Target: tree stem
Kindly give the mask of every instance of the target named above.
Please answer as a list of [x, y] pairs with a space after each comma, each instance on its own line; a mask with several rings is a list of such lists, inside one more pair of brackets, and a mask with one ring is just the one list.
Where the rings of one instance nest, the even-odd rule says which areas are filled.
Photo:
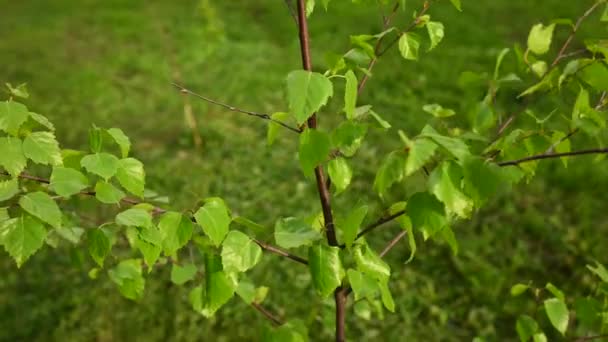
[[[315, 176], [324, 218], [325, 227], [328, 244], [331, 246], [338, 246], [331, 207], [330, 195], [322, 166], [315, 167]], [[310, 49], [308, 28], [306, 14], [306, 0], [297, 0], [297, 6], [300, 47], [303, 69], [308, 71], [312, 71], [312, 63]], [[335, 290], [334, 295], [336, 307], [336, 333], [335, 337], [336, 341], [341, 342], [345, 341], [345, 318], [346, 296], [341, 286]], [[313, 114], [307, 122], [310, 129], [316, 129], [317, 125], [317, 121], [316, 114]]]

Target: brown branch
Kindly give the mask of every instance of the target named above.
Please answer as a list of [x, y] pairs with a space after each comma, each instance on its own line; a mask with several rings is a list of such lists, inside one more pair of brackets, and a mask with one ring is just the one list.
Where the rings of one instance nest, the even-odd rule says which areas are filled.
[[284, 324], [284, 322], [280, 319], [271, 313], [268, 309], [264, 308], [261, 304], [253, 302], [251, 304], [252, 308], [253, 307], [263, 315], [269, 320], [276, 326], [280, 326]]
[[405, 210], [402, 210], [388, 216], [385, 216], [370, 224], [365, 227], [362, 231], [357, 234], [356, 239], [358, 239], [382, 225], [395, 219], [405, 214]]
[[566, 50], [569, 46], [580, 27], [584, 20], [588, 18], [601, 4], [605, 3], [605, 1], [597, 1], [580, 17], [578, 19], [570, 34], [561, 48], [556, 58], [551, 65], [551, 67], [555, 67], [561, 60], [566, 54]]
[[583, 150], [561, 153], [545, 153], [537, 155], [530, 156], [523, 158], [515, 160], [498, 162], [497, 165], [502, 167], [507, 166], [513, 166], [518, 165], [522, 163], [539, 160], [546, 159], [565, 157], [569, 157], [592, 154], [603, 154], [608, 153], [608, 148], [600, 148], [596, 149], [591, 149]]
[[[338, 246], [331, 206], [329, 190], [326, 183], [322, 166], [315, 167], [315, 176], [324, 218], [325, 227], [328, 244], [331, 246]], [[297, 0], [298, 20], [300, 47], [303, 69], [308, 71], [312, 71], [312, 60], [311, 60], [309, 36], [307, 20], [305, 10], [306, 4], [306, 0]], [[334, 295], [336, 310], [335, 338], [337, 342], [341, 342], [345, 341], [345, 328], [346, 304], [347, 296], [341, 285], [334, 291]], [[316, 129], [317, 125], [317, 119], [315, 113], [307, 121], [309, 129]]]
[[391, 240], [380, 253], [379, 255], [381, 258], [385, 256], [402, 238], [408, 234], [407, 230], [403, 230]]
[[194, 96], [207, 102], [215, 105], [223, 107], [231, 111], [240, 113], [266, 120], [273, 122], [285, 128], [300, 134], [300, 129], [291, 126], [281, 121], [274, 119], [267, 113], [261, 113], [242, 109], [217, 101], [209, 98], [194, 92], [172, 81], [172, 85], [179, 89], [182, 93]]
[[277, 255], [282, 256], [302, 264], [304, 265], [308, 265], [308, 261], [305, 259], [298, 256], [292, 254], [280, 248], [266, 243], [257, 239], [253, 238], [252, 240], [259, 246], [263, 249], [269, 252]]

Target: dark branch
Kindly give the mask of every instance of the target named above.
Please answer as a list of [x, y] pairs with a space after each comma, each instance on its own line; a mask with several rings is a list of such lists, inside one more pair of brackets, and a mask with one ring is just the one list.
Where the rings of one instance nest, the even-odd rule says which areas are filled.
[[182, 93], [191, 95], [203, 100], [209, 103], [219, 106], [223, 107], [231, 111], [240, 113], [266, 120], [273, 122], [285, 128], [300, 134], [300, 129], [291, 126], [281, 121], [274, 119], [267, 113], [261, 113], [242, 109], [217, 101], [209, 98], [194, 92], [174, 82], [173, 81], [172, 85], [179, 89]]
[[257, 239], [252, 239], [253, 241], [263, 249], [269, 252], [277, 255], [282, 256], [302, 264], [304, 265], [308, 265], [308, 261], [305, 259], [298, 256], [292, 254], [278, 247], [268, 244]]
[[254, 302], [250, 304], [252, 305], [252, 306], [269, 320], [276, 326], [280, 326], [284, 324], [284, 322], [274, 315], [260, 304]]
[[388, 216], [383, 217], [372, 223], [366, 226], [362, 231], [358, 233], [356, 239], [358, 239], [382, 225], [395, 219], [405, 214], [405, 210], [402, 210]]
[[522, 163], [539, 160], [546, 159], [577, 156], [583, 155], [594, 154], [603, 154], [608, 153], [608, 148], [600, 148], [596, 149], [591, 149], [583, 150], [561, 153], [545, 153], [531, 156], [515, 160], [499, 162], [496, 164], [502, 167], [507, 166], [513, 166], [518, 165]]
[[573, 341], [578, 342], [590, 341], [595, 340], [604, 339], [608, 339], [608, 334], [604, 334], [602, 335], [598, 335], [586, 336], [580, 337], [573, 339]]

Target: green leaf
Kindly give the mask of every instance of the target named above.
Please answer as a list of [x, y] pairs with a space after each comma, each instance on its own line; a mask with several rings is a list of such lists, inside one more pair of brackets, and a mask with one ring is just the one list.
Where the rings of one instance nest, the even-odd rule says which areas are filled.
[[110, 241], [102, 229], [93, 229], [89, 231], [88, 238], [88, 247], [89, 253], [93, 259], [99, 266], [103, 268], [104, 264], [104, 260], [111, 250], [111, 245]]
[[77, 170], [65, 167], [54, 167], [50, 179], [50, 187], [54, 192], [63, 197], [69, 197], [80, 192], [89, 186], [87, 177]]
[[206, 267], [208, 272], [205, 275], [205, 284], [206, 288], [205, 299], [205, 308], [201, 313], [207, 317], [212, 316], [216, 311], [233, 297], [236, 287], [235, 283], [224, 271], [213, 272], [209, 272], [210, 267]]
[[355, 118], [355, 111], [357, 99], [357, 92], [358, 82], [357, 78], [355, 74], [351, 69], [345, 74], [346, 80], [344, 101], [345, 103], [344, 107], [344, 111], [348, 120], [351, 120]]
[[600, 62], [596, 62], [589, 65], [590, 66], [585, 67], [580, 70], [580, 78], [588, 84], [594, 89], [598, 91], [608, 91], [608, 68], [604, 64]]
[[445, 34], [444, 31], [444, 25], [440, 22], [429, 21], [426, 25], [428, 34], [431, 42], [429, 49], [429, 51], [434, 49], [443, 39]]
[[557, 298], [562, 301], [565, 301], [565, 296], [563, 292], [558, 288], [550, 282], [546, 284], [545, 288], [552, 294]]
[[96, 153], [85, 156], [81, 160], [81, 166], [89, 172], [97, 175], [107, 180], [116, 174], [119, 166], [119, 159], [113, 155], [106, 153]]
[[23, 195], [19, 200], [19, 204], [25, 211], [56, 228], [61, 227], [61, 211], [55, 202], [47, 193], [41, 192], [34, 192]]
[[353, 210], [343, 219], [337, 220], [336, 224], [337, 228], [341, 231], [342, 235], [342, 239], [345, 245], [349, 247], [353, 244], [357, 236], [360, 227], [367, 214], [368, 210], [368, 205], [363, 205], [358, 207]]
[[244, 272], [255, 266], [259, 261], [262, 254], [262, 249], [250, 237], [243, 233], [235, 230], [228, 233], [222, 244], [222, 251], [221, 253], [223, 268], [226, 272]]
[[405, 173], [408, 177], [422, 168], [433, 156], [437, 148], [437, 144], [435, 144], [432, 140], [424, 138], [417, 138], [409, 143], [408, 146], [407, 159], [405, 165]]
[[143, 199], [145, 182], [145, 173], [143, 165], [139, 160], [132, 158], [126, 158], [119, 161], [116, 176], [121, 186], [133, 194]]
[[418, 60], [420, 44], [418, 36], [412, 33], [405, 33], [401, 35], [398, 44], [399, 50], [403, 58], [407, 60]]
[[352, 157], [360, 147], [367, 132], [367, 126], [365, 125], [356, 123], [352, 121], [344, 121], [333, 131], [331, 139], [334, 146], [337, 147], [342, 154], [347, 157]]
[[328, 164], [328, 173], [333, 184], [336, 188], [336, 194], [343, 192], [349, 185], [352, 179], [352, 170], [348, 163], [346, 159], [342, 157], [338, 157], [331, 160]]
[[391, 273], [389, 265], [380, 258], [366, 243], [362, 245], [356, 245], [354, 249], [354, 257], [358, 270], [373, 277], [381, 283], [386, 283], [389, 279]]
[[[571, 151], [571, 145], [570, 140], [564, 132], [555, 131], [551, 137], [552, 146], [554, 146], [555, 152], [560, 153], [567, 153]], [[568, 166], [568, 162], [569, 158], [565, 157], [560, 158], [560, 159], [566, 168]]]
[[434, 116], [439, 118], [443, 118], [452, 116], [456, 114], [454, 110], [446, 108], [443, 108], [441, 105], [437, 104], [428, 104], [423, 106], [423, 110], [428, 113]]
[[178, 285], [182, 285], [191, 280], [193, 280], [197, 272], [196, 266], [192, 264], [186, 264], [182, 267], [177, 264], [173, 264], [171, 272], [171, 280], [174, 284]]
[[313, 284], [318, 294], [324, 298], [328, 297], [341, 283], [341, 281], [345, 274], [344, 270], [342, 266], [339, 254], [341, 248], [328, 246], [321, 244], [317, 244], [309, 248], [308, 258], [309, 264], [309, 268], [312, 278]]
[[55, 131], [55, 128], [52, 122], [51, 122], [44, 116], [33, 112], [29, 112], [28, 114], [31, 119], [35, 122], [51, 131]]
[[516, 324], [516, 330], [520, 338], [520, 341], [525, 342], [529, 340], [538, 330], [538, 325], [536, 321], [531, 317], [527, 315], [522, 315], [518, 317]]
[[193, 227], [192, 221], [178, 212], [167, 212], [159, 219], [158, 227], [161, 233], [163, 249], [165, 255], [168, 256], [174, 255], [179, 249], [185, 246], [192, 237]]
[[242, 298], [245, 303], [250, 304], [255, 303], [256, 291], [254, 284], [249, 281], [249, 280], [245, 278], [246, 279], [239, 279], [239, 283], [237, 289], [236, 287], [236, 292], [238, 296]]
[[573, 109], [572, 120], [574, 126], [581, 129], [591, 136], [595, 136], [600, 133], [600, 129], [606, 128], [606, 120], [600, 113], [590, 106], [589, 93], [583, 88], [581, 88]]
[[108, 204], [117, 204], [125, 197], [125, 193], [119, 189], [115, 187], [110, 183], [103, 181], [98, 181], [95, 187], [95, 195], [98, 200], [103, 203]]
[[450, 1], [453, 5], [458, 11], [462, 11], [461, 0], [450, 0]]
[[25, 83], [21, 84], [16, 87], [14, 87], [9, 83], [5, 83], [8, 89], [11, 96], [20, 97], [25, 99], [29, 98], [29, 93], [27, 89], [27, 84]]
[[403, 179], [405, 166], [405, 160], [402, 151], [393, 151], [383, 160], [376, 174], [373, 186], [374, 190], [382, 197], [390, 187]]
[[23, 152], [26, 157], [39, 164], [57, 166], [63, 163], [59, 145], [55, 138], [54, 134], [50, 132], [34, 132], [27, 136], [23, 142]]
[[120, 262], [117, 266], [110, 270], [108, 272], [110, 279], [118, 286], [119, 290], [123, 296], [129, 299], [134, 300], [140, 299], [143, 295], [145, 280], [142, 275], [141, 260], [139, 259], [128, 259]]
[[372, 110], [369, 110], [369, 113], [383, 129], [388, 129], [392, 127], [389, 122], [383, 119], [379, 114]]
[[4, 181], [0, 181], [0, 201], [5, 201], [12, 198], [15, 195], [19, 192], [19, 183], [17, 179], [15, 178], [16, 179], [12, 179]]
[[465, 158], [463, 165], [464, 187], [466, 192], [473, 200], [478, 207], [486, 201], [496, 195], [504, 184], [500, 168], [494, 164], [486, 163], [482, 158], [476, 157]]
[[20, 217], [11, 219], [2, 223], [1, 241], [6, 251], [15, 261], [18, 267], [21, 267], [38, 249], [42, 247], [47, 236], [47, 232], [42, 223], [26, 214]]
[[425, 233], [425, 239], [429, 236], [431, 236], [438, 232], [448, 225], [448, 221], [445, 215], [444, 208], [442, 204], [437, 198], [430, 194], [425, 192], [421, 192], [413, 195], [407, 202], [406, 211], [411, 220], [413, 227]]
[[89, 133], [89, 144], [90, 148], [93, 153], [97, 153], [101, 152], [102, 147], [103, 143], [103, 133], [102, 129], [99, 128], [94, 125], [90, 128]]
[[600, 19], [601, 22], [608, 22], [608, 3], [605, 7]]
[[553, 33], [556, 24], [552, 24], [548, 26], [545, 26], [541, 23], [540, 23], [533, 26], [529, 34], [528, 39], [528, 49], [534, 53], [538, 55], [542, 55], [548, 52], [552, 41]]
[[266, 330], [261, 340], [263, 342], [308, 342], [309, 340], [306, 325], [303, 321], [299, 320], [293, 320], [278, 327]]
[[525, 284], [514, 284], [516, 285], [512, 286], [510, 292], [511, 296], [515, 297], [520, 295], [522, 294], [530, 288], [530, 286]]
[[318, 110], [326, 104], [328, 100], [333, 94], [333, 86], [330, 80], [321, 74], [302, 70], [296, 70], [288, 74], [287, 81], [287, 88], [289, 107], [291, 113], [295, 118], [298, 124], [301, 125]]
[[114, 140], [117, 144], [121, 150], [122, 158], [126, 158], [128, 155], [131, 147], [131, 143], [129, 139], [120, 128], [111, 128], [106, 131]]
[[115, 219], [116, 223], [121, 225], [135, 227], [152, 227], [152, 218], [151, 214], [147, 211], [143, 209], [136, 208], [132, 208], [124, 211], [118, 214]]
[[366, 298], [372, 301], [377, 294], [379, 289], [377, 280], [363, 273], [353, 269], [349, 269], [347, 272], [348, 279], [351, 286], [355, 295], [355, 302], [365, 298]]
[[552, 325], [564, 336], [568, 326], [569, 314], [567, 307], [564, 301], [557, 298], [551, 298], [544, 301], [544, 306], [548, 317]]
[[24, 169], [27, 163], [27, 159], [25, 157], [23, 153], [22, 145], [22, 141], [18, 138], [10, 137], [0, 137], [0, 154], [3, 158], [0, 158], [0, 164], [11, 176], [15, 177], [19, 176]]
[[18, 136], [19, 129], [26, 120], [27, 120], [29, 111], [26, 106], [20, 103], [12, 101], [5, 101], [0, 103], [0, 129], [14, 136]]
[[148, 228], [144, 228], [135, 241], [135, 247], [141, 252], [145, 262], [148, 267], [148, 272], [152, 271], [153, 267], [160, 256], [162, 249], [158, 244], [151, 243], [143, 238], [145, 233], [142, 233], [148, 230], [155, 232], [156, 228], [150, 227]]
[[231, 219], [229, 215], [228, 210], [223, 200], [219, 198], [212, 198], [207, 200], [204, 206], [198, 209], [198, 210], [194, 215], [197, 223], [202, 227], [204, 232], [211, 240], [215, 246], [219, 246], [228, 232]]
[[422, 131], [421, 136], [427, 137], [431, 139], [440, 146], [447, 150], [451, 154], [460, 160], [466, 159], [470, 154], [469, 150], [467, 145], [462, 139], [458, 138], [449, 137], [441, 135], [435, 131], [432, 127], [427, 125]]
[[246, 218], [241, 216], [233, 218], [233, 222], [241, 225], [248, 228], [254, 232], [255, 233], [260, 233], [265, 232], [269, 230], [268, 227], [264, 226]]
[[326, 133], [313, 129], [306, 129], [300, 134], [299, 143], [299, 152], [298, 154], [300, 165], [304, 175], [308, 176], [312, 175], [314, 168], [323, 163], [327, 158], [330, 152], [331, 146], [330, 139]]
[[595, 267], [594, 267], [590, 265], [586, 265], [587, 269], [588, 269], [599, 277], [603, 282], [608, 283], [608, 270], [600, 263], [596, 261], [596, 263]]
[[460, 186], [462, 177], [462, 169], [454, 163], [447, 161], [444, 162], [431, 173], [428, 181], [429, 191], [435, 195], [440, 201], [444, 203], [448, 214], [455, 214], [462, 218], [466, 218], [470, 217], [473, 207], [473, 201], [462, 193]]
[[309, 245], [313, 242], [320, 239], [322, 237], [320, 233], [312, 228], [311, 225], [297, 218], [290, 217], [288, 218], [282, 218], [277, 221], [275, 225], [274, 237], [278, 246], [285, 248], [293, 248], [305, 245]]
[[391, 312], [395, 312], [395, 304], [392, 295], [388, 286], [388, 282], [380, 282], [379, 285], [381, 295], [382, 303], [384, 304], [385, 308]]
[[[272, 121], [268, 121], [267, 140], [267, 145], [270, 146], [273, 144], [280, 131], [283, 127], [277, 123]], [[276, 112], [271, 115], [271, 118], [275, 120], [281, 121], [283, 122], [289, 118], [289, 114], [282, 112]]]

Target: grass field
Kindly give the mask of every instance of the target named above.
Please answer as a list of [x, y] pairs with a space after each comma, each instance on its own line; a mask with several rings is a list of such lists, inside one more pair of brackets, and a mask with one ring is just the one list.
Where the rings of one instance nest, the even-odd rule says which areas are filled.
[[[314, 184], [302, 176], [297, 164], [296, 139], [285, 133], [272, 150], [265, 145], [266, 123], [182, 96], [170, 83], [176, 80], [197, 92], [240, 107], [263, 112], [285, 111], [284, 78], [288, 72], [300, 67], [296, 29], [282, 1], [212, 1], [33, 0], [0, 2], [0, 82], [28, 83], [32, 96], [27, 105], [55, 121], [59, 138], [66, 147], [83, 148], [90, 125], [121, 128], [132, 138], [134, 155], [145, 163], [149, 188], [170, 197], [175, 209], [193, 209], [201, 197], [222, 196], [234, 212], [271, 226], [280, 216], [309, 216], [319, 210]], [[585, 293], [583, 269], [589, 255], [607, 263], [608, 219], [605, 208], [608, 175], [589, 158], [563, 169], [559, 161], [542, 164], [540, 179], [506, 193], [470, 222], [463, 222], [456, 231], [463, 252], [455, 258], [447, 247], [421, 243], [415, 262], [394, 270], [397, 313], [369, 322], [349, 316], [349, 336], [360, 336], [360, 340], [465, 341], [481, 335], [492, 341], [516, 341], [514, 318], [528, 304], [507, 299], [512, 284], [537, 279], [552, 282], [576, 293]], [[154, 271], [147, 284], [146, 296], [138, 305], [123, 299], [106, 276], [93, 281], [86, 276], [93, 263], [85, 252], [48, 247], [18, 271], [5, 252], [0, 252], [0, 340], [11, 341], [141, 341], [250, 340], [267, 324], [255, 311], [235, 301], [209, 321], [190, 310], [186, 290], [170, 285], [167, 270]], [[463, 71], [492, 72], [497, 52], [516, 43], [524, 44], [531, 25], [554, 18], [578, 16], [591, 1], [535, 0], [494, 0], [475, 3], [465, 1], [465, 11], [459, 14], [446, 2], [433, 8], [430, 15], [446, 24], [446, 36], [440, 47], [415, 64], [404, 63], [395, 50], [382, 58], [361, 100], [372, 105], [398, 129], [416, 133], [426, 120], [421, 105], [437, 102], [461, 110], [464, 91], [455, 82]], [[332, 303], [308, 301], [310, 278], [299, 276], [289, 263], [266, 254], [252, 276], [258, 283], [272, 285], [267, 304], [285, 316], [303, 318], [314, 333], [313, 341], [331, 337]], [[319, 11], [310, 18], [314, 65], [317, 70], [325, 69], [324, 55], [329, 52], [343, 53], [349, 46], [348, 35], [381, 31], [380, 14], [375, 6], [351, 6], [348, 1], [333, 1], [330, 12]], [[335, 199], [337, 211], [359, 199], [373, 199], [379, 211], [382, 205], [370, 188], [379, 159], [400, 143], [374, 131], [357, 158], [354, 190]], [[370, 241], [378, 247], [393, 235], [397, 227], [388, 227]], [[397, 266], [409, 252], [405, 243], [389, 256]], [[198, 127], [193, 130], [184, 114], [184, 106], [190, 102]], [[607, 33], [608, 28], [593, 24], [581, 28], [584, 33]], [[332, 127], [332, 113], [320, 114], [321, 126]], [[107, 209], [93, 214], [91, 221], [103, 222]], [[409, 21], [406, 11], [395, 20], [404, 27]], [[566, 32], [559, 31], [555, 40], [563, 40]], [[411, 10], [421, 1], [408, 1]], [[192, 136], [202, 139], [200, 147]]]

